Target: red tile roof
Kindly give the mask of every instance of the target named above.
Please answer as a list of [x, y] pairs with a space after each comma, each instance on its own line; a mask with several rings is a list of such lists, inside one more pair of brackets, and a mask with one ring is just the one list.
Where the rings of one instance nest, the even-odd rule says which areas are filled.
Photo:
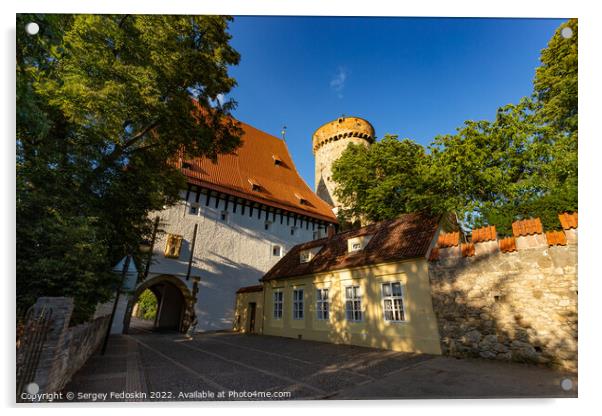
[[561, 223], [563, 229], [567, 229], [576, 228], [578, 227], [578, 214], [577, 212], [571, 213], [566, 212], [564, 213], [558, 215], [558, 216]]
[[486, 226], [473, 230], [471, 236], [471, 241], [474, 243], [484, 242], [489, 241], [493, 241], [497, 239], [497, 235], [495, 226]]
[[562, 231], [547, 231], [546, 234], [547, 241], [549, 246], [560, 245], [566, 245], [567, 243], [567, 239], [565, 233]]
[[528, 219], [516, 221], [512, 223], [513, 235], [516, 237], [529, 235], [536, 234], [543, 234], [543, 227], [540, 218], [531, 218], [533, 219]]
[[[370, 265], [393, 261], [425, 257], [438, 227], [438, 219], [422, 214], [412, 213], [403, 215], [396, 219], [374, 223], [362, 228], [337, 234], [330, 238], [324, 238], [295, 246], [275, 265], [264, 276], [261, 280], [265, 281], [343, 269]], [[364, 249], [358, 252], [348, 253], [347, 239], [364, 235], [373, 235]], [[300, 251], [321, 246], [320, 250], [310, 262], [300, 263]]]
[[500, 251], [504, 253], [516, 251], [516, 242], [515, 237], [509, 237], [499, 240], [499, 243]]
[[[215, 163], [208, 158], [180, 161], [178, 166], [186, 176], [189, 183], [197, 185], [278, 208], [330, 222], [335, 224], [336, 218], [330, 205], [321, 199], [311, 190], [298, 173], [284, 141], [257, 129], [245, 123], [239, 122], [243, 133], [240, 147], [232, 154], [220, 154]], [[255, 183], [257, 190], [253, 190]]]
[[239, 288], [236, 292], [237, 294], [242, 293], [246, 293], [259, 292], [263, 290], [263, 286], [261, 285], [255, 285], [253, 286], [248, 286]]
[[460, 235], [458, 231], [454, 232], [446, 233], [440, 233], [438, 239], [437, 246], [440, 248], [444, 248], [449, 247], [458, 246], [460, 242]]

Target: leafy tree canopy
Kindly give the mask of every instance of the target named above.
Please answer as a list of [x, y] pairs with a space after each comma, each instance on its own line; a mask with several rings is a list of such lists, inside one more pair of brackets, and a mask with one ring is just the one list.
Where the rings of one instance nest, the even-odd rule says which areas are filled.
[[[397, 141], [395, 136], [388, 135], [370, 147], [350, 145], [333, 167], [333, 178], [338, 184], [336, 192], [341, 203], [347, 208], [340, 211], [341, 220], [348, 221], [359, 218], [375, 221], [394, 217], [402, 213], [414, 211], [426, 211], [436, 214], [454, 212], [466, 228], [490, 224], [495, 224], [501, 234], [510, 234], [512, 221], [522, 218], [541, 217], [545, 227], [549, 229], [559, 228], [558, 212], [577, 210], [577, 21], [573, 19], [560, 26], [541, 55], [541, 65], [536, 71], [533, 96], [523, 98], [518, 104], [512, 104], [499, 108], [494, 121], [467, 121], [454, 135], [437, 136], [426, 149], [410, 140]], [[571, 27], [573, 37], [565, 38], [560, 34], [564, 27]]]
[[[228, 115], [237, 103], [221, 99], [237, 84], [228, 74], [228, 67], [239, 62], [240, 56], [229, 44], [228, 24], [231, 18], [216, 16], [60, 15], [17, 15], [17, 300], [21, 309], [31, 305], [38, 296], [74, 296], [76, 303], [76, 319], [84, 319], [92, 313], [96, 304], [108, 299], [115, 288], [115, 277], [108, 271], [126, 253], [137, 253], [137, 246], [152, 228], [149, 213], [175, 201], [184, 179], [172, 164], [175, 155], [216, 157], [220, 153], [230, 152], [240, 144], [240, 129]], [[25, 33], [24, 27], [30, 20], [40, 24], [40, 32], [35, 37]]]

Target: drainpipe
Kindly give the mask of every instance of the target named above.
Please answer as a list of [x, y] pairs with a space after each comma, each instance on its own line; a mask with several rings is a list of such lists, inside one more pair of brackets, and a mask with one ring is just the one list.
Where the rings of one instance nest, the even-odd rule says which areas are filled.
[[195, 224], [193, 234], [193, 238], [191, 244], [190, 255], [186, 277], [187, 282], [190, 278], [191, 270], [194, 254], [196, 240], [198, 227], [198, 224]]

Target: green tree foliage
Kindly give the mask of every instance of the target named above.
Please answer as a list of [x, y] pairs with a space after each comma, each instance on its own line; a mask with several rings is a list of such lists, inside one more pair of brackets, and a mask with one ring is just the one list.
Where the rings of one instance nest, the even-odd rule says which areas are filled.
[[138, 306], [137, 317], [147, 320], [154, 320], [156, 316], [157, 312], [158, 305], [156, 296], [149, 289], [145, 289], [140, 295], [138, 299]]
[[369, 148], [362, 145], [350, 144], [336, 164], [333, 173], [333, 181], [345, 185], [337, 187], [337, 196], [342, 203], [350, 208], [340, 212], [344, 217], [349, 219], [365, 216], [375, 221], [394, 217], [401, 212], [412, 211], [416, 205], [415, 199], [419, 193], [420, 180], [424, 162], [425, 152], [423, 147], [407, 139], [399, 141], [396, 136], [386, 135], [382, 140], [374, 144]]
[[[184, 178], [173, 165], [176, 154], [184, 157], [204, 156], [215, 158], [218, 154], [232, 151], [240, 144], [240, 129], [228, 115], [236, 102], [218, 100], [235, 86], [235, 80], [228, 76], [228, 66], [238, 64], [239, 54], [229, 45], [228, 18], [219, 16], [55, 15], [17, 15], [17, 301], [20, 308], [27, 308], [39, 296], [74, 296], [76, 304], [75, 320], [86, 319], [98, 303], [109, 299], [119, 278], [109, 272], [114, 264], [128, 252], [136, 255], [139, 242], [151, 233], [152, 225], [148, 213], [175, 202]], [[25, 33], [24, 27], [30, 20], [40, 24], [40, 34], [32, 36]]]
[[[547, 47], [541, 54], [541, 65], [536, 72], [533, 95], [522, 99], [518, 104], [512, 104], [499, 108], [494, 121], [467, 121], [455, 134], [436, 137], [426, 150], [410, 140], [397, 141], [394, 136], [387, 136], [369, 148], [350, 145], [333, 167], [333, 178], [338, 184], [336, 192], [340, 200], [348, 209], [341, 211], [341, 219], [345, 221], [364, 215], [368, 220], [376, 221], [397, 216], [401, 213], [415, 211], [428, 211], [435, 214], [453, 212], [467, 228], [494, 223], [501, 234], [510, 234], [512, 220], [539, 216], [547, 229], [559, 228], [558, 212], [577, 210], [577, 22], [572, 19], [559, 27]], [[573, 37], [562, 38], [561, 30], [570, 26]]]

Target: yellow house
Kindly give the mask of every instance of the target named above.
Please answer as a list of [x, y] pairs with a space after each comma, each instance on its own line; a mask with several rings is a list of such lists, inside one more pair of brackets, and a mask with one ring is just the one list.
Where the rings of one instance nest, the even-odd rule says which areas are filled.
[[406, 214], [396, 219], [369, 225], [360, 229], [341, 233], [295, 246], [261, 279], [262, 286], [240, 289], [237, 297], [235, 330], [249, 333], [251, 316], [255, 317], [251, 332], [318, 341], [350, 344], [402, 351], [441, 354], [439, 333], [431, 299], [427, 259], [435, 243], [439, 228], [437, 219], [420, 214]]

